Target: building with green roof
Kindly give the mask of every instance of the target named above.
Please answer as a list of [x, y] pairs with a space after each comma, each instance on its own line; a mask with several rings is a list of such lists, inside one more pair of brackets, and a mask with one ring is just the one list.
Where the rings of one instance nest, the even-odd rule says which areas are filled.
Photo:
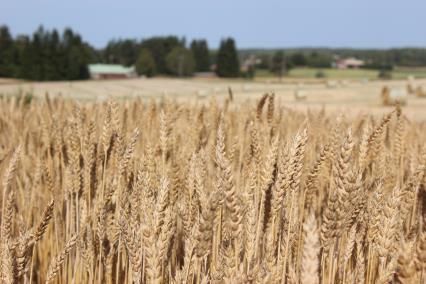
[[116, 64], [89, 64], [88, 67], [89, 73], [91, 78], [96, 80], [103, 79], [118, 79], [133, 78], [137, 76], [134, 66], [128, 67]]

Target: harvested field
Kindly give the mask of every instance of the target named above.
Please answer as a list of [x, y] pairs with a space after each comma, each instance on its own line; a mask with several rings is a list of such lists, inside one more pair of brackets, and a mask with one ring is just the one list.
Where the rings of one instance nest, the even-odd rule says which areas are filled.
[[[291, 101], [293, 90], [279, 89], [275, 94], [245, 101], [233, 81], [234, 95], [195, 99], [191, 92], [197, 90], [183, 81], [175, 81], [190, 94], [183, 100], [169, 96], [156, 100], [138, 98], [79, 101], [55, 96], [55, 84], [38, 85], [34, 91], [37, 99], [6, 97], [0, 99], [0, 180], [3, 187], [2, 198], [0, 277], [3, 283], [394, 283], [424, 283], [426, 268], [426, 145], [426, 126], [425, 121], [409, 119], [407, 108], [379, 108], [384, 114], [348, 110], [342, 115], [327, 109], [306, 109], [310, 96], [301, 104]], [[98, 95], [106, 91], [95, 88], [96, 82], [74, 84], [75, 90], [96, 90]], [[114, 89], [118, 93], [137, 81], [124, 81]], [[324, 89], [330, 96], [329, 101], [341, 102], [333, 90]], [[52, 96], [42, 96], [45, 87]], [[347, 100], [357, 97], [349, 93]]]
[[[301, 110], [326, 108], [327, 111], [340, 112], [346, 112], [349, 108], [352, 113], [357, 112], [382, 114], [390, 110], [382, 106], [381, 91], [384, 86], [394, 89], [406, 89], [407, 81], [374, 81], [366, 82], [359, 80], [337, 81], [309, 79], [298, 80], [288, 79], [280, 83], [273, 79], [269, 80], [264, 78], [255, 81], [212, 79], [180, 79], [156, 78], [154, 79], [139, 79], [69, 82], [24, 82], [4, 85], [0, 85], [0, 94], [7, 96], [13, 96], [20, 92], [33, 94], [35, 98], [43, 98], [47, 92], [52, 97], [60, 96], [67, 99], [71, 98], [83, 101], [104, 101], [111, 97], [119, 100], [121, 99], [140, 98], [144, 100], [157, 99], [169, 97], [181, 102], [197, 99], [207, 101], [214, 97], [221, 101], [228, 96], [228, 86], [232, 89], [234, 96], [234, 101], [240, 103], [250, 100], [257, 100], [266, 92], [275, 93], [276, 99], [287, 106]], [[404, 107], [406, 115], [411, 119], [426, 120], [426, 99], [410, 95]], [[414, 88], [422, 87], [426, 90], [426, 80], [417, 79], [412, 83]], [[295, 100], [295, 92], [303, 93], [306, 98], [302, 100]]]

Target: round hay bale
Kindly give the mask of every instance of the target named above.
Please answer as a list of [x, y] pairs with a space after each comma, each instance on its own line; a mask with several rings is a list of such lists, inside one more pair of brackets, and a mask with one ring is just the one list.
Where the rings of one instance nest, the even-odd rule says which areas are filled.
[[204, 98], [208, 96], [208, 91], [204, 90], [198, 90], [197, 93], [197, 97], [202, 98]]
[[381, 92], [381, 96], [382, 104], [386, 106], [405, 105], [406, 105], [407, 101], [407, 90], [403, 88], [389, 88], [388, 86], [384, 86]]
[[326, 83], [327, 88], [336, 88], [338, 86], [338, 82], [333, 80], [327, 80]]
[[426, 97], [426, 91], [423, 90], [422, 86], [418, 86], [415, 91], [415, 94], [417, 97], [424, 98]]
[[295, 100], [298, 101], [303, 101], [307, 99], [307, 96], [306, 91], [302, 90], [295, 90], [294, 95]]

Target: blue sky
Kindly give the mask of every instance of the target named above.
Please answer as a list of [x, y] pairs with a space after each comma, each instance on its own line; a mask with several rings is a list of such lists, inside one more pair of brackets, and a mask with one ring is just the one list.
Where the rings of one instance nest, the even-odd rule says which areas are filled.
[[426, 0], [296, 0], [292, 1], [276, 0], [218, 0], [214, 1], [192, 0], [119, 0], [113, 1], [107, 0], [0, 0], [0, 24], [8, 25], [13, 34], [31, 33], [41, 24], [48, 28], [57, 28], [61, 30], [65, 27], [70, 27], [79, 32], [85, 40], [97, 47], [102, 47], [112, 38], [144, 38], [155, 35], [172, 35], [184, 36], [189, 40], [193, 38], [206, 38], [212, 48], [217, 47], [222, 37], [233, 36], [239, 48], [258, 47], [272, 48], [277, 47], [306, 47], [311, 46], [381, 48], [413, 46], [418, 47], [426, 47]]

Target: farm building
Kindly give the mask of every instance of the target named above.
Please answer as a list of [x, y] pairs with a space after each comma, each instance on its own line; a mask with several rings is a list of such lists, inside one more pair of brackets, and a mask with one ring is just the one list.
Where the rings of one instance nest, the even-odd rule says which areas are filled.
[[196, 78], [216, 78], [217, 76], [215, 72], [195, 72], [194, 74], [193, 72], [193, 77]]
[[90, 64], [88, 67], [89, 72], [91, 79], [96, 79], [94, 80], [103, 79], [118, 79], [133, 78], [137, 76], [136, 71], [134, 67], [126, 67], [121, 65], [115, 64]]
[[339, 69], [356, 69], [363, 66], [366, 63], [362, 60], [361, 60], [354, 58], [346, 58], [344, 59], [338, 59], [333, 63], [333, 67]]
[[261, 63], [261, 59], [257, 58], [255, 55], [251, 55], [243, 61], [241, 65], [240, 70], [241, 72], [245, 72], [249, 71], [249, 69], [256, 66]]

